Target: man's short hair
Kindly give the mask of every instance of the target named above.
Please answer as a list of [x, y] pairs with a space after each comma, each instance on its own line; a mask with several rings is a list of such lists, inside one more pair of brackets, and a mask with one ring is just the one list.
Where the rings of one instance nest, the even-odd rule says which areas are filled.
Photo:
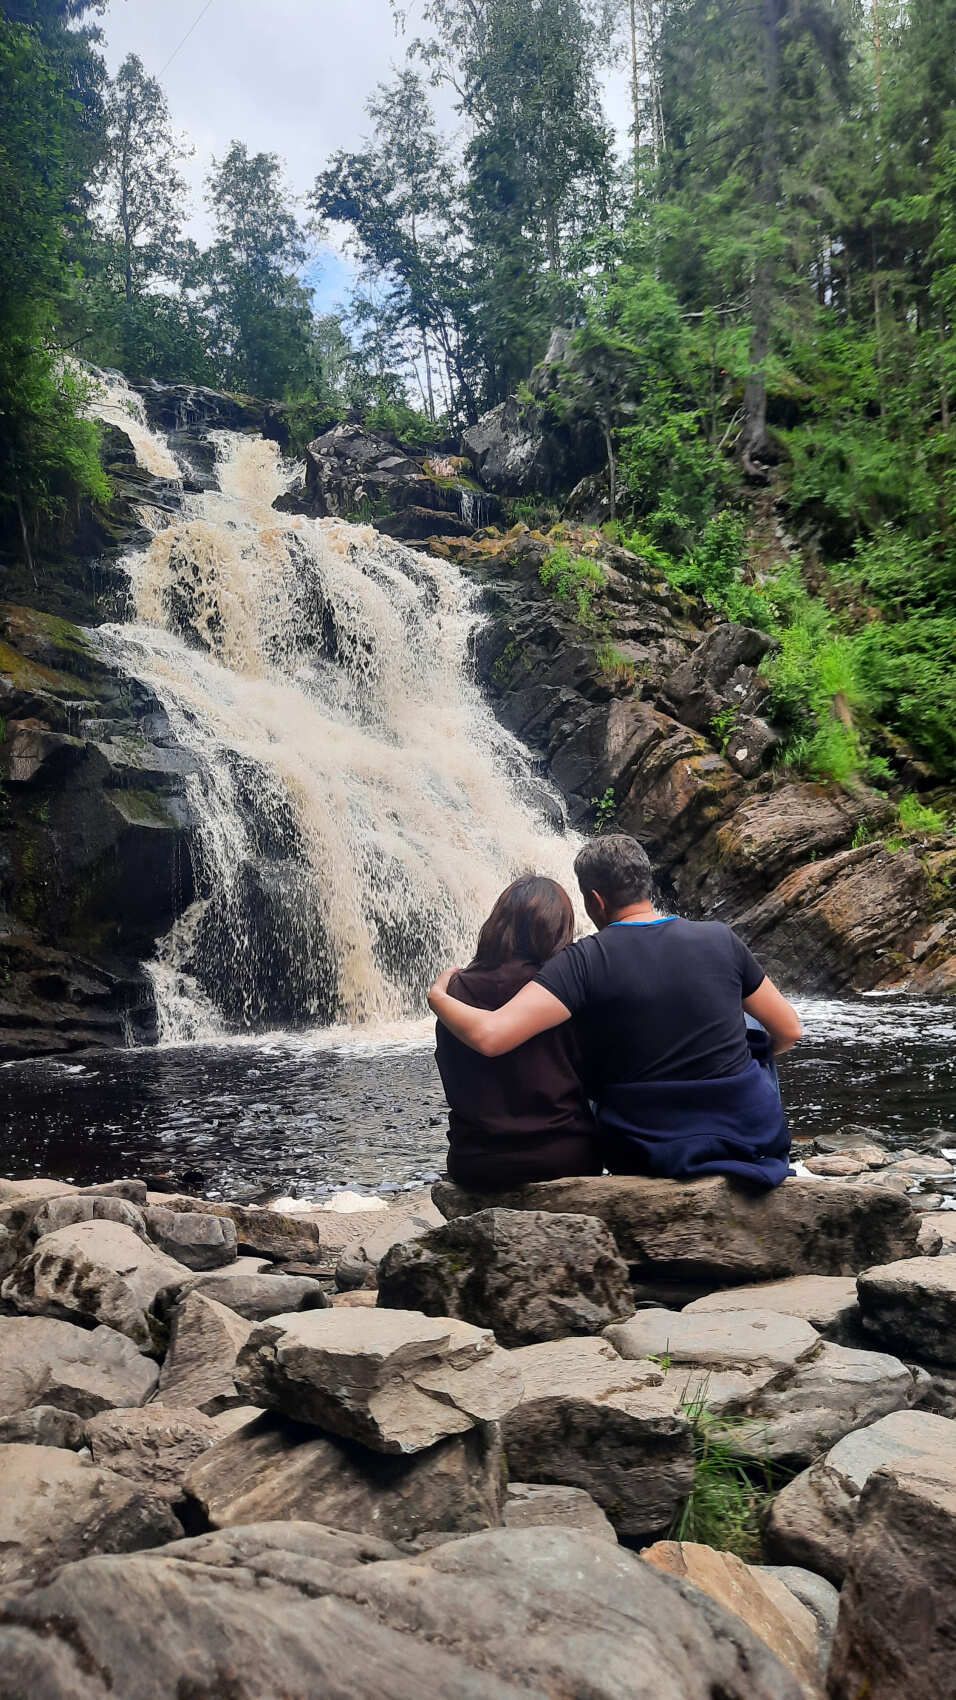
[[583, 894], [596, 891], [612, 910], [650, 899], [653, 890], [654, 878], [649, 858], [639, 841], [628, 834], [606, 834], [587, 841], [575, 858], [574, 869]]

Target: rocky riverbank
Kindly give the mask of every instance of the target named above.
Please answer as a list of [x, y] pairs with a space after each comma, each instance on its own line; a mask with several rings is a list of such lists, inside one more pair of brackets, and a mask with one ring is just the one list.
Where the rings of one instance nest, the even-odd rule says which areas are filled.
[[448, 1183], [378, 1211], [229, 1205], [151, 1192], [135, 1179], [83, 1190], [48, 1181], [0, 1182], [0, 1695], [13, 1700], [183, 1700], [183, 1695], [255, 1700], [342, 1691], [354, 1696], [580, 1695], [625, 1699], [829, 1700], [939, 1700], [950, 1682], [956, 1541], [956, 1216], [909, 1189], [937, 1172], [868, 1147], [814, 1160], [819, 1170], [760, 1196], [717, 1179], [688, 1184], [610, 1177], [549, 1183], [498, 1199], [470, 1197]]

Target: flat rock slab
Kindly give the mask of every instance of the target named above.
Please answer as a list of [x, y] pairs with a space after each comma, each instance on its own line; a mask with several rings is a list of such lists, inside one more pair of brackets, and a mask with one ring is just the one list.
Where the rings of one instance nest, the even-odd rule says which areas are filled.
[[[284, 1313], [329, 1307], [330, 1300], [320, 1282], [314, 1277], [249, 1271], [232, 1267], [197, 1276], [190, 1281], [185, 1291], [198, 1293], [228, 1307], [250, 1321], [260, 1321]], [[177, 1297], [184, 1296], [184, 1289], [179, 1288]], [[240, 1259], [240, 1264], [254, 1260]]]
[[662, 1374], [656, 1364], [624, 1362], [603, 1339], [572, 1339], [520, 1348], [504, 1354], [521, 1379], [521, 1394], [502, 1420], [509, 1475], [528, 1483], [543, 1482], [580, 1488], [591, 1495], [607, 1514], [619, 1536], [637, 1540], [651, 1538], [667, 1528], [691, 1489], [694, 1468], [690, 1429], [673, 1394], [661, 1388]]
[[266, 1413], [222, 1440], [193, 1466], [186, 1483], [187, 1493], [214, 1528], [284, 1518], [309, 1520], [393, 1540], [412, 1540], [431, 1530], [465, 1532], [500, 1524], [504, 1492], [504, 1472], [500, 1440], [494, 1427], [472, 1430], [411, 1455], [385, 1455]]
[[744, 1365], [782, 1369], [791, 1368], [817, 1350], [820, 1338], [815, 1329], [801, 1318], [768, 1310], [751, 1309], [700, 1314], [687, 1309], [681, 1312], [650, 1308], [637, 1311], [629, 1320], [611, 1325], [603, 1333], [621, 1356], [631, 1359], [654, 1357], [665, 1362], [728, 1369]]
[[867, 1333], [917, 1359], [956, 1368], [956, 1252], [933, 1257], [917, 1257], [869, 1269], [858, 1279], [858, 1293], [864, 1328]]
[[595, 1217], [493, 1208], [443, 1225], [411, 1243], [397, 1245], [383, 1257], [378, 1271], [379, 1305], [420, 1310], [430, 1315], [453, 1316], [491, 1328], [501, 1345], [510, 1347], [582, 1334], [598, 1334], [607, 1323], [630, 1314], [634, 1307], [628, 1269], [605, 1225]]
[[221, 1439], [221, 1433], [212, 1419], [195, 1409], [168, 1409], [155, 1404], [136, 1410], [102, 1412], [86, 1424], [86, 1438], [94, 1464], [112, 1471], [171, 1504], [182, 1500], [184, 1480], [195, 1460]]
[[858, 1499], [870, 1475], [884, 1467], [904, 1467], [914, 1478], [922, 1472], [931, 1481], [939, 1458], [956, 1457], [956, 1422], [926, 1411], [896, 1412], [846, 1436], [813, 1465], [789, 1482], [773, 1500], [766, 1533], [767, 1555], [778, 1562], [795, 1564], [819, 1572], [839, 1587], [842, 1583], [855, 1533]]
[[39, 1317], [0, 1317], [0, 1418], [8, 1418], [37, 1405], [52, 1406], [83, 1418], [113, 1407], [129, 1407], [142, 1405], [157, 1386], [158, 1366], [142, 1355], [124, 1335], [102, 1325], [89, 1331], [69, 1322]]
[[790, 1179], [769, 1193], [759, 1193], [719, 1176], [684, 1183], [649, 1178], [601, 1176], [542, 1182], [495, 1198], [468, 1193], [445, 1180], [433, 1186], [434, 1201], [450, 1220], [496, 1205], [509, 1209], [567, 1212], [596, 1216], [604, 1221], [636, 1276], [713, 1288], [807, 1274], [849, 1275], [873, 1265], [914, 1255], [920, 1220], [904, 1197], [847, 1183]]
[[328, 1261], [323, 1254], [321, 1228], [315, 1215], [289, 1214], [267, 1208], [194, 1199], [181, 1195], [172, 1195], [162, 1207], [180, 1213], [211, 1214], [231, 1221], [235, 1229], [238, 1252], [260, 1255], [274, 1262], [296, 1261], [309, 1265], [316, 1265]]
[[810, 1696], [822, 1695], [823, 1666], [817, 1617], [793, 1594], [782, 1580], [759, 1567], [749, 1565], [735, 1555], [693, 1542], [661, 1541], [644, 1550], [643, 1561], [668, 1574], [688, 1582], [743, 1621], [795, 1676]]
[[551, 1484], [532, 1484], [509, 1481], [503, 1511], [503, 1521], [506, 1528], [556, 1527], [581, 1531], [613, 1542], [617, 1540], [613, 1526], [606, 1515], [589, 1494], [579, 1489]]
[[900, 1700], [945, 1700], [953, 1693], [956, 1638], [956, 1450], [939, 1454], [932, 1466], [911, 1467], [905, 1459], [884, 1466], [870, 1476], [861, 1492], [829, 1672], [830, 1700]]
[[700, 1314], [756, 1308], [803, 1319], [826, 1338], [848, 1343], [859, 1332], [860, 1320], [855, 1277], [847, 1276], [803, 1275], [780, 1281], [733, 1288], [707, 1295], [687, 1305], [684, 1314]]
[[64, 1227], [45, 1235], [3, 1283], [2, 1295], [21, 1312], [101, 1323], [115, 1329], [146, 1350], [156, 1349], [160, 1341], [152, 1309], [157, 1293], [176, 1279], [182, 1267], [140, 1238], [130, 1227], [113, 1221], [91, 1220]]
[[[332, 1308], [284, 1315], [256, 1325], [239, 1359], [238, 1380], [246, 1400], [384, 1452], [416, 1452], [473, 1426], [473, 1406], [456, 1402], [456, 1388], [464, 1373], [495, 1353], [492, 1334], [455, 1319], [435, 1318], [404, 1310]], [[491, 1417], [500, 1413], [490, 1408], [484, 1414]]]
[[[592, 1700], [771, 1700], [802, 1700], [802, 1687], [744, 1624], [707, 1597], [600, 1539], [557, 1529], [491, 1530], [413, 1557], [395, 1558], [384, 1543], [307, 1524], [283, 1522], [203, 1536], [160, 1553], [88, 1560], [63, 1571], [50, 1586], [8, 1603], [0, 1630], [0, 1700], [117, 1700], [174, 1700], [228, 1693], [230, 1700], [317, 1700], [551, 1700], [585, 1694]], [[149, 1627], [149, 1658], [142, 1657], [144, 1625]]]
[[[340, 1290], [356, 1290], [377, 1285], [379, 1265], [388, 1252], [398, 1245], [410, 1244], [441, 1224], [441, 1217], [430, 1200], [425, 1200], [425, 1207], [412, 1212], [390, 1209], [379, 1218], [373, 1218], [374, 1226], [362, 1234], [361, 1238], [346, 1244], [337, 1262], [335, 1274], [336, 1284]], [[329, 1249], [332, 1233], [320, 1226], [324, 1247]]]
[[96, 1552], [126, 1552], [163, 1543], [177, 1537], [182, 1529], [167, 1505], [112, 1472], [98, 1468], [71, 1451], [38, 1445], [8, 1445], [0, 1447], [0, 1586], [22, 1580], [43, 1580], [60, 1565]]
[[237, 1254], [237, 1237], [235, 1224], [230, 1218], [203, 1212], [182, 1212], [160, 1207], [148, 1207], [144, 1213], [146, 1228], [151, 1240], [165, 1253], [190, 1269], [198, 1271], [208, 1271], [233, 1262]]
[[236, 1383], [237, 1360], [254, 1326], [232, 1309], [198, 1292], [189, 1292], [173, 1314], [168, 1351], [160, 1375], [156, 1398], [163, 1406], [193, 1407], [209, 1415], [242, 1402]]
[[105, 1196], [80, 1193], [48, 1199], [40, 1204], [33, 1213], [30, 1225], [30, 1237], [34, 1241], [61, 1228], [93, 1220], [117, 1222], [130, 1228], [141, 1238], [145, 1239], [146, 1232], [143, 1212], [138, 1206], [122, 1196]]

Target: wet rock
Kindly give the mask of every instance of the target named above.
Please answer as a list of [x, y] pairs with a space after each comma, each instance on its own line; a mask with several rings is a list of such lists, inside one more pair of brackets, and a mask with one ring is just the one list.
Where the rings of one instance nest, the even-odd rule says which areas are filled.
[[864, 1329], [874, 1337], [920, 1360], [956, 1368], [956, 1252], [931, 1257], [918, 1257], [867, 1269], [857, 1282]]
[[830, 1700], [899, 1700], [945, 1700], [953, 1691], [953, 1650], [956, 1645], [956, 1452], [951, 1448], [928, 1465], [899, 1459], [870, 1474], [860, 1497], [828, 1677]]
[[0, 1318], [0, 1417], [9, 1418], [40, 1404], [88, 1418], [107, 1408], [141, 1406], [156, 1387], [158, 1372], [156, 1364], [140, 1354], [124, 1335], [106, 1326], [84, 1329], [64, 1321], [38, 1317]]
[[269, 1413], [221, 1440], [194, 1465], [186, 1481], [187, 1493], [213, 1528], [282, 1518], [305, 1519], [393, 1540], [412, 1540], [429, 1530], [464, 1532], [500, 1523], [504, 1492], [504, 1475], [500, 1438], [493, 1424], [471, 1429], [413, 1454], [387, 1455]]
[[[264, 1695], [309, 1696], [344, 1693], [363, 1700], [552, 1700], [559, 1695], [588, 1695], [593, 1700], [758, 1700], [802, 1700], [801, 1686], [744, 1624], [705, 1596], [600, 1539], [555, 1529], [490, 1530], [411, 1557], [397, 1558], [384, 1542], [304, 1523], [280, 1523], [207, 1535], [156, 1554], [92, 1559], [63, 1571], [50, 1586], [9, 1602], [0, 1631], [0, 1697], [4, 1700], [63, 1700], [114, 1700], [116, 1672], [124, 1672], [124, 1700], [175, 1700], [227, 1691], [231, 1700], [261, 1700]], [[138, 1658], [144, 1621], [150, 1625], [150, 1658]], [[70, 1631], [81, 1622], [82, 1642]]]
[[61, 1565], [95, 1552], [127, 1552], [174, 1539], [183, 1531], [166, 1505], [109, 1471], [99, 1469], [69, 1450], [38, 1445], [7, 1445], [0, 1448], [0, 1586], [21, 1580], [42, 1581]]
[[186, 1408], [171, 1410], [158, 1405], [150, 1405], [137, 1410], [106, 1411], [91, 1419], [86, 1428], [87, 1440], [94, 1464], [113, 1472], [172, 1505], [182, 1500], [184, 1480], [195, 1460], [221, 1439], [221, 1433], [213, 1420], [198, 1410]]
[[530, 1483], [543, 1482], [582, 1488], [604, 1509], [619, 1536], [636, 1540], [652, 1538], [666, 1529], [689, 1491], [694, 1472], [689, 1428], [674, 1397], [661, 1390], [662, 1375], [656, 1364], [625, 1363], [603, 1339], [572, 1339], [520, 1348], [505, 1354], [521, 1379], [521, 1394], [502, 1420], [509, 1475]]
[[61, 1228], [45, 1235], [3, 1283], [2, 1295], [21, 1312], [104, 1324], [127, 1335], [135, 1344], [150, 1350], [157, 1346], [157, 1327], [151, 1308], [158, 1292], [175, 1279], [179, 1265], [140, 1239], [130, 1227], [114, 1221], [92, 1220]]
[[[332, 1309], [279, 1316], [256, 1326], [240, 1356], [237, 1375], [245, 1399], [384, 1452], [417, 1452], [472, 1426], [474, 1408], [465, 1389], [465, 1373], [485, 1359], [504, 1360], [507, 1354], [495, 1354], [492, 1335], [459, 1320], [429, 1318], [417, 1312], [381, 1309], [350, 1311]], [[501, 1403], [506, 1405], [513, 1376], [503, 1369]], [[492, 1390], [488, 1417], [498, 1415]]]
[[235, 1225], [230, 1218], [198, 1212], [181, 1212], [150, 1206], [145, 1213], [145, 1220], [150, 1239], [168, 1256], [189, 1268], [198, 1271], [208, 1271], [230, 1263], [236, 1259], [237, 1237]]
[[446, 1216], [453, 1220], [494, 1205], [504, 1208], [595, 1215], [605, 1223], [636, 1278], [684, 1284], [690, 1298], [717, 1288], [806, 1274], [847, 1275], [891, 1258], [875, 1248], [890, 1248], [893, 1260], [914, 1255], [920, 1222], [904, 1197], [870, 1192], [848, 1183], [821, 1184], [792, 1178], [770, 1193], [758, 1193], [720, 1177], [687, 1182], [604, 1175], [538, 1183], [493, 1199], [469, 1193], [444, 1179], [433, 1186], [433, 1199]]
[[379, 1306], [420, 1309], [432, 1316], [453, 1316], [491, 1328], [499, 1342], [506, 1347], [599, 1332], [611, 1320], [631, 1314], [633, 1302], [627, 1269], [605, 1224], [592, 1217], [492, 1208], [444, 1225], [411, 1244], [399, 1245], [386, 1255], [379, 1269]]
[[198, 1292], [187, 1294], [172, 1316], [169, 1345], [159, 1380], [156, 1401], [165, 1406], [195, 1408], [212, 1415], [242, 1401], [236, 1383], [237, 1360], [252, 1331], [252, 1325], [233, 1310]]
[[748, 1565], [736, 1555], [693, 1542], [661, 1541], [644, 1550], [642, 1560], [659, 1570], [691, 1584], [741, 1620], [768, 1647], [811, 1696], [822, 1695], [821, 1680], [823, 1672], [819, 1629], [815, 1616], [780, 1579], [759, 1567]]
[[685, 1314], [709, 1314], [758, 1308], [805, 1319], [824, 1337], [844, 1343], [856, 1338], [859, 1332], [860, 1320], [855, 1277], [804, 1275], [782, 1281], [734, 1288], [704, 1296], [688, 1304]]
[[729, 1369], [743, 1365], [789, 1370], [816, 1352], [820, 1339], [815, 1329], [803, 1319], [776, 1312], [753, 1309], [709, 1314], [643, 1308], [627, 1321], [609, 1326], [604, 1334], [620, 1355], [628, 1359], [665, 1358], [675, 1363]]
[[858, 1500], [866, 1482], [875, 1471], [903, 1462], [909, 1474], [932, 1476], [939, 1458], [956, 1456], [956, 1423], [925, 1411], [891, 1413], [869, 1426], [846, 1435], [820, 1459], [785, 1486], [772, 1502], [765, 1540], [768, 1556], [776, 1562], [795, 1564], [818, 1572], [841, 1587], [855, 1536]]
[[589, 1494], [577, 1488], [547, 1484], [532, 1484], [509, 1481], [503, 1512], [504, 1525], [508, 1528], [553, 1527], [578, 1530], [614, 1542], [617, 1538], [609, 1519]]
[[262, 1320], [283, 1313], [328, 1307], [330, 1301], [320, 1282], [313, 1277], [270, 1273], [237, 1272], [234, 1265], [226, 1269], [198, 1276], [185, 1288], [174, 1289], [162, 1298], [163, 1305], [181, 1300], [186, 1291], [200, 1294], [225, 1306], [251, 1321]]
[[47, 1446], [78, 1450], [86, 1444], [86, 1427], [83, 1420], [71, 1412], [49, 1405], [36, 1405], [15, 1415], [0, 1419], [0, 1446], [14, 1444]]

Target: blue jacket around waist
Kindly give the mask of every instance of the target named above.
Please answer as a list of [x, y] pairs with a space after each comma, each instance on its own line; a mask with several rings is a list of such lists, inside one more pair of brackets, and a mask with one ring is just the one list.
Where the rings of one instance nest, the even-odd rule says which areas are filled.
[[612, 1173], [636, 1173], [684, 1180], [717, 1173], [736, 1176], [768, 1189], [779, 1185], [789, 1173], [790, 1133], [773, 1070], [753, 1059], [741, 1073], [709, 1080], [641, 1081], [604, 1087], [598, 1107], [598, 1126], [603, 1139], [604, 1162]]

